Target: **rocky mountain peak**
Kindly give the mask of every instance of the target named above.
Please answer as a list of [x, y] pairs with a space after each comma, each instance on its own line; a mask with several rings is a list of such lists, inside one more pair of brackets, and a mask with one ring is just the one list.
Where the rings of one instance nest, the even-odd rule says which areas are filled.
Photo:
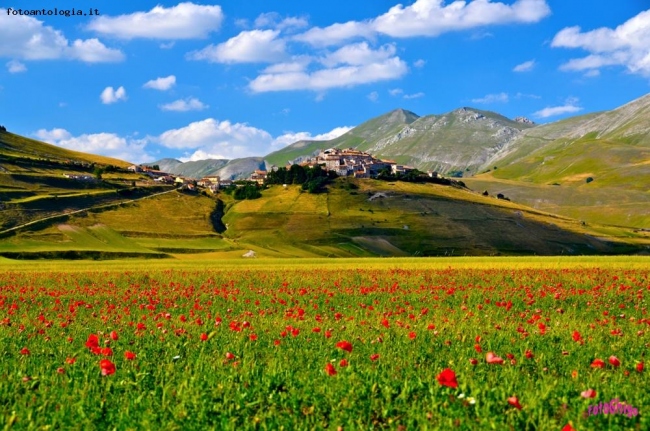
[[519, 117], [514, 118], [514, 121], [519, 123], [532, 125], [536, 124], [535, 122], [531, 120], [526, 117], [522, 116], [517, 116]]

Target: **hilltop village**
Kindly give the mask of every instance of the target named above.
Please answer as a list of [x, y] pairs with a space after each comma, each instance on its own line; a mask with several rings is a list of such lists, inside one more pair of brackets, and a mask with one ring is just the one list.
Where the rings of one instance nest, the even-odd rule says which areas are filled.
[[[416, 170], [412, 167], [403, 165], [391, 160], [385, 160], [379, 159], [368, 153], [351, 148], [345, 149], [332, 148], [321, 151], [318, 155], [307, 159], [297, 165], [310, 168], [321, 166], [324, 170], [334, 172], [339, 177], [370, 178], [377, 178], [382, 172], [394, 175], [403, 175]], [[206, 176], [198, 180], [170, 174], [145, 165], [131, 165], [128, 170], [137, 173], [142, 173], [150, 177], [153, 181], [164, 184], [176, 184], [190, 190], [200, 187], [214, 193], [218, 190], [232, 186], [234, 182], [229, 179], [222, 179], [217, 175]], [[246, 180], [263, 186], [268, 176], [268, 170], [255, 170]], [[437, 172], [428, 172], [424, 175], [430, 178], [440, 178]], [[269, 170], [277, 172], [278, 166], [271, 166]], [[293, 164], [287, 164], [286, 169], [290, 169]]]

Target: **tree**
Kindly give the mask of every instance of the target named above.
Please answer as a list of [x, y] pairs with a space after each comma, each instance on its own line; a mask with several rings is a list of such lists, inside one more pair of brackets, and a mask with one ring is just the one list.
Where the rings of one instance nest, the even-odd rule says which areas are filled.
[[104, 169], [98, 166], [96, 166], [93, 171], [93, 174], [97, 180], [102, 180], [102, 174], [104, 173]]

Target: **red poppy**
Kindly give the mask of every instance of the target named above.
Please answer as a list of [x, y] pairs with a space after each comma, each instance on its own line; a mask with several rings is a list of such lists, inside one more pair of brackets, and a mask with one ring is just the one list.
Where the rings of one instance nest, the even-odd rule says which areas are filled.
[[591, 388], [581, 392], [581, 397], [586, 398], [594, 398], [597, 396], [597, 392]]
[[382, 319], [381, 323], [384, 327], [389, 328], [390, 326], [390, 324], [388, 320], [384, 318], [385, 319]]
[[109, 347], [103, 347], [105, 348], [101, 348], [100, 353], [104, 356], [112, 356], [113, 352], [111, 348]]
[[371, 354], [370, 356], [370, 360], [373, 361], [375, 361], [379, 359], [380, 357], [380, 355], [378, 354]]
[[605, 362], [601, 359], [597, 358], [591, 363], [591, 367], [594, 368], [604, 368], [605, 366]]
[[612, 355], [613, 356], [610, 356], [608, 360], [611, 365], [615, 367], [619, 367], [621, 363], [620, 364], [620, 360], [617, 357]]
[[279, 339], [275, 339], [277, 340], [274, 340], [274, 345], [277, 346], [281, 344], [281, 341]]
[[572, 424], [567, 423], [562, 429], [561, 431], [577, 431], [570, 425]]
[[531, 350], [526, 350], [525, 355], [525, 356], [527, 359], [531, 359], [535, 356], [534, 355]]
[[337, 374], [337, 372], [335, 368], [331, 363], [327, 363], [325, 370], [328, 375], [332, 376]]
[[347, 367], [349, 364], [347, 360], [346, 359], [342, 359], [339, 364], [340, 367]]
[[124, 353], [125, 359], [130, 360], [134, 360], [136, 358], [136, 354], [130, 351], [127, 351]]
[[469, 360], [471, 365], [476, 365], [478, 364], [478, 360], [474, 358], [472, 358]]
[[408, 334], [408, 337], [411, 339], [415, 339], [416, 337], [416, 333], [412, 331]]
[[99, 347], [99, 339], [97, 335], [95, 334], [90, 334], [87, 340], [85, 345], [90, 349], [96, 348]]
[[116, 369], [115, 364], [113, 364], [110, 360], [106, 359], [102, 359], [99, 363], [102, 376], [105, 376], [110, 375], [115, 373]]
[[572, 337], [575, 342], [582, 342], [582, 338], [581, 334], [577, 331], [573, 331]]
[[30, 355], [30, 350], [25, 347], [20, 350], [20, 354], [23, 355]]
[[58, 369], [57, 367], [57, 373], [62, 374], [66, 373], [65, 372], [65, 369], [63, 367], [59, 367]]
[[346, 351], [350, 353], [352, 352], [353, 348], [352, 344], [348, 341], [343, 340], [343, 341], [338, 342], [336, 345], [336, 347]]
[[643, 372], [644, 368], [644, 362], [639, 362], [636, 366], [636, 371], [640, 373]]
[[117, 341], [119, 339], [119, 335], [118, 334], [116, 331], [111, 331], [110, 333], [110, 337], [113, 341]]
[[504, 362], [504, 360], [500, 357], [496, 355], [492, 352], [488, 352], [486, 356], [486, 359], [487, 363], [492, 364], [503, 364]]
[[455, 388], [459, 386], [457, 381], [455, 372], [449, 368], [445, 368], [437, 377], [437, 379], [440, 385]]
[[474, 349], [475, 349], [477, 353], [482, 353], [482, 349], [480, 345], [479, 344], [475, 344]]
[[522, 407], [517, 397], [516, 396], [512, 396], [507, 399], [508, 404], [520, 410], [522, 409]]
[[253, 333], [254, 334], [250, 334], [249, 339], [252, 341], [256, 341], [258, 337], [257, 335]]
[[65, 362], [68, 364], [74, 364], [76, 362], [76, 358], [72, 357], [72, 358], [67, 357]]
[[332, 332], [330, 330], [326, 330], [324, 334], [326, 338], [330, 338], [332, 336]]

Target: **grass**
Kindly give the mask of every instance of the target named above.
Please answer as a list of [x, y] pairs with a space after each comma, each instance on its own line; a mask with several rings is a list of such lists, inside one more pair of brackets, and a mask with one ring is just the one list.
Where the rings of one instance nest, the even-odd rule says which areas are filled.
[[[58, 428], [109, 429], [146, 428], [183, 429], [484, 429], [560, 429], [569, 423], [575, 429], [648, 429], [649, 394], [642, 390], [647, 371], [636, 371], [648, 348], [644, 310], [649, 264], [648, 257], [555, 258], [507, 258], [291, 260], [268, 261], [240, 259], [215, 266], [213, 261], [40, 262], [28, 265], [0, 260], [2, 360], [0, 366], [0, 427], [17, 429]], [[617, 398], [635, 407], [641, 415], [587, 415], [588, 407]], [[445, 368], [454, 371], [457, 387], [443, 386], [438, 377]], [[500, 365], [486, 363], [487, 351], [506, 360]], [[604, 359], [604, 369], [590, 366], [595, 358]], [[596, 391], [595, 399], [580, 396], [588, 388]], [[337, 346], [341, 340], [351, 343], [350, 353]], [[99, 372], [102, 359], [116, 366]], [[620, 360], [621, 366], [608, 365], [612, 354]], [[521, 410], [507, 402], [516, 396]]]

